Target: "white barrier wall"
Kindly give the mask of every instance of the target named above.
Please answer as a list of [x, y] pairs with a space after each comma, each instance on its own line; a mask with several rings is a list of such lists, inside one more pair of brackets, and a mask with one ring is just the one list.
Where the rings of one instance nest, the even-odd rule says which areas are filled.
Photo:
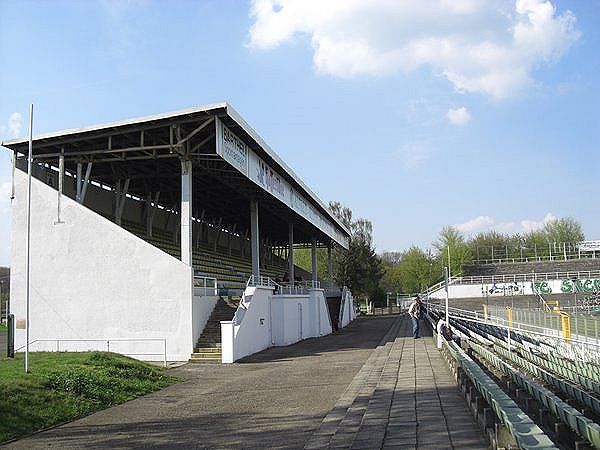
[[[194, 293], [192, 305], [192, 340], [193, 346], [197, 342], [220, 297], [216, 296], [205, 296]], [[198, 289], [194, 289], [198, 291], [204, 291]]]
[[354, 307], [354, 300], [350, 292], [345, 288], [342, 293], [342, 298], [340, 308], [343, 312], [341, 315], [341, 322], [339, 325], [341, 329], [345, 327], [356, 318], [356, 311]]
[[[180, 261], [135, 236], [87, 208], [64, 196], [62, 200], [61, 223], [57, 223], [57, 191], [38, 180], [32, 179], [31, 226], [31, 260], [30, 341], [38, 339], [103, 339], [116, 338], [139, 339], [166, 339], [167, 360], [188, 360], [193, 349], [192, 334], [192, 269]], [[26, 202], [27, 176], [18, 168], [15, 172], [15, 197], [13, 201], [12, 230], [11, 307], [16, 319], [16, 349], [25, 345], [25, 292]], [[163, 344], [159, 342], [130, 342], [112, 343], [111, 350], [126, 354], [140, 353], [137, 358], [149, 360], [162, 360]], [[60, 350], [106, 349], [106, 344], [86, 343], [60, 343]], [[56, 350], [56, 344], [32, 344], [32, 350]]]
[[248, 287], [245, 292], [244, 297], [233, 321], [227, 321], [221, 322], [222, 337], [222, 363], [229, 363], [272, 346], [279, 346], [290, 345], [303, 339], [330, 334], [332, 330], [329, 314], [323, 290], [317, 289], [311, 290], [308, 295], [273, 295], [273, 288], [263, 287]]
[[[574, 289], [572, 280], [554, 279], [556, 280], [546, 280], [522, 282], [504, 282], [481, 284], [458, 284], [449, 286], [449, 298], [498, 297], [514, 295], [534, 295], [538, 292], [543, 295], [554, 293], [571, 293]], [[582, 279], [578, 281], [581, 287], [578, 287], [578, 292], [593, 292], [600, 281], [596, 282], [596, 279]], [[430, 294], [431, 298], [441, 299], [445, 298], [445, 291], [443, 287]]]

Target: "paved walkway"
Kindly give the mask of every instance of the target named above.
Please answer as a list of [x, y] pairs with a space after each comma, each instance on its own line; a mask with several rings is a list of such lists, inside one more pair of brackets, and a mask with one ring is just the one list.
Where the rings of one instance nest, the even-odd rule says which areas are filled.
[[171, 372], [187, 380], [157, 392], [13, 443], [9, 448], [30, 449], [54, 447], [63, 449], [96, 448], [196, 448], [298, 448], [333, 447], [376, 448], [394, 446], [398, 448], [485, 448], [447, 369], [429, 337], [417, 340], [405, 336], [409, 334], [408, 325], [399, 315], [358, 319], [341, 333], [318, 339], [310, 339], [288, 347], [272, 348], [248, 358], [240, 364], [224, 365], [187, 364]]
[[483, 449], [487, 447], [452, 379], [448, 369], [436, 348], [430, 334], [420, 339], [412, 338], [411, 321], [405, 316], [397, 320], [390, 329], [379, 346], [372, 354], [307, 443], [304, 449], [339, 448], [367, 449], [384, 448], [469, 449]]

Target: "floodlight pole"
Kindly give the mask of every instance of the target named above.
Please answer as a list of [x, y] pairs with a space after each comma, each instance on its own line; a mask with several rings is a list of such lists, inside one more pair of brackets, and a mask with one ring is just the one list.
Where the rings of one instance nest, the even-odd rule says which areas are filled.
[[449, 326], [449, 284], [448, 286], [449, 278], [449, 268], [444, 266], [445, 293], [445, 300], [446, 322], [446, 326], [450, 327]]
[[24, 364], [25, 373], [29, 373], [29, 351], [30, 329], [30, 258], [31, 222], [31, 193], [32, 165], [33, 157], [32, 152], [33, 104], [30, 104], [29, 125], [29, 136], [27, 174], [28, 183], [27, 192], [27, 213], [26, 258], [26, 283], [26, 340]]

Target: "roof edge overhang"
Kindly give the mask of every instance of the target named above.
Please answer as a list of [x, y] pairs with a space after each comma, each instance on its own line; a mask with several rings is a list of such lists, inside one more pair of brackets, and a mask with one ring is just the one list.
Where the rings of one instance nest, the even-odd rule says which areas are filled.
[[[228, 102], [218, 102], [201, 106], [188, 108], [164, 113], [144, 116], [101, 124], [68, 129], [60, 131], [40, 134], [33, 136], [33, 142], [39, 141], [64, 138], [74, 139], [79, 135], [83, 136], [89, 133], [107, 131], [146, 123], [166, 120], [197, 113], [213, 113], [217, 115], [225, 115], [239, 125], [244, 131], [283, 172], [289, 178], [293, 180], [296, 185], [300, 187], [320, 211], [325, 214], [339, 230], [349, 238], [351, 233], [346, 226], [336, 217], [331, 212], [319, 198], [296, 174]], [[28, 143], [28, 137], [23, 137], [0, 142], [0, 145], [14, 151], [23, 151], [22, 147]]]

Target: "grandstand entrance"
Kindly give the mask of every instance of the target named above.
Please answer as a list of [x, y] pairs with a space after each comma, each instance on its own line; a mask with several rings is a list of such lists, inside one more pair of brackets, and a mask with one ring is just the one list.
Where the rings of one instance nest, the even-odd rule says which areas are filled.
[[[246, 122], [226, 102], [171, 113], [42, 135], [33, 138], [33, 159], [34, 195], [32, 202], [33, 263], [32, 283], [46, 281], [43, 290], [48, 292], [48, 284], [78, 285], [70, 289], [51, 289], [50, 302], [67, 302], [63, 321], [81, 321], [82, 314], [71, 314], [83, 295], [111, 303], [112, 312], [119, 310], [113, 304], [165, 302], [177, 304], [178, 313], [171, 314], [179, 319], [194, 295], [240, 295], [251, 276], [296, 282], [317, 282], [316, 249], [320, 247], [347, 246], [349, 232], [328, 209]], [[20, 197], [13, 204], [13, 259], [16, 273], [23, 273], [24, 207], [23, 188], [28, 156], [28, 141], [16, 139], [2, 144], [13, 152], [15, 169], [14, 190]], [[310, 246], [313, 251], [313, 269], [308, 273], [294, 265], [292, 248], [297, 245]], [[23, 281], [15, 280], [15, 307], [22, 303]], [[99, 277], [107, 283], [87, 283], [87, 278]], [[161, 305], [155, 311], [169, 311], [169, 305]], [[150, 244], [160, 252], [148, 250], [143, 244]], [[176, 265], [168, 257], [176, 258], [184, 265]]]

